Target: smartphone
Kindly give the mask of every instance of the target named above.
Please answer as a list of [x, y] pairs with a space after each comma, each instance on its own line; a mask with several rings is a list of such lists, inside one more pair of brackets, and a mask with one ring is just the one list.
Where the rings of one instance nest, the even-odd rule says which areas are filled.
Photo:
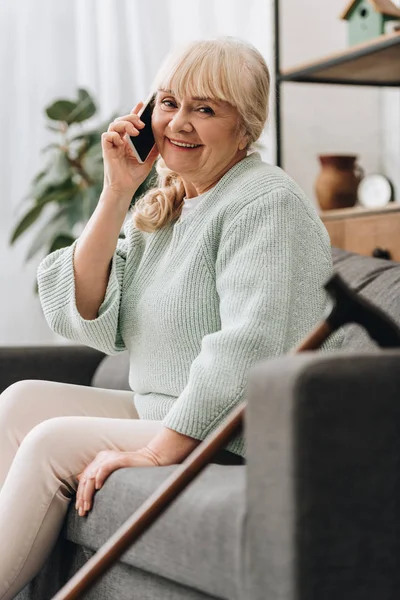
[[139, 163], [143, 164], [148, 157], [155, 143], [155, 141], [151, 125], [152, 114], [154, 107], [155, 99], [155, 95], [153, 92], [150, 97], [146, 101], [138, 114], [145, 125], [145, 128], [139, 130], [139, 136], [131, 136], [127, 133], [125, 137], [133, 151]]

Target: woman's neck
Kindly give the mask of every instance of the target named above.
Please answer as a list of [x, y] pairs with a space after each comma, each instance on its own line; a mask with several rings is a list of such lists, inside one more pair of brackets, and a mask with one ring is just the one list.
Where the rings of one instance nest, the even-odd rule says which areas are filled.
[[[243, 150], [238, 152], [226, 166], [214, 176], [207, 179], [198, 179], [194, 180], [184, 174], [179, 174], [183, 182], [185, 190], [185, 195], [186, 199], [190, 199], [200, 195], [206, 192], [215, 186], [216, 184], [234, 165], [247, 156], [247, 150]], [[199, 176], [199, 173], [195, 174]]]

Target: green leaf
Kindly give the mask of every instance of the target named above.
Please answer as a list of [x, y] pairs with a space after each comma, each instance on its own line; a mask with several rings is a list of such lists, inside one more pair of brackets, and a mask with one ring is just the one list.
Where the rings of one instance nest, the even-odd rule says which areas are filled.
[[66, 207], [66, 214], [68, 225], [68, 230], [72, 233], [78, 224], [82, 224], [82, 229], [86, 222], [84, 219], [83, 212], [83, 190], [79, 189], [71, 199], [70, 203]]
[[73, 237], [66, 234], [60, 234], [53, 240], [50, 246], [49, 253], [59, 249], [64, 248], [69, 246], [75, 241]]
[[78, 123], [88, 119], [92, 117], [96, 112], [97, 108], [93, 100], [89, 94], [85, 89], [78, 89], [78, 100], [76, 108], [69, 116], [67, 121], [69, 124], [74, 123]]
[[74, 184], [65, 188], [56, 188], [53, 190], [44, 194], [43, 196], [36, 198], [36, 205], [44, 205], [53, 202], [58, 204], [67, 201], [71, 201], [74, 196], [80, 187]]
[[83, 168], [92, 180], [93, 181], [102, 181], [104, 172], [102, 151], [101, 142], [90, 147], [87, 151], [82, 157], [81, 163]]
[[53, 239], [62, 232], [67, 232], [69, 228], [67, 213], [65, 206], [55, 214], [51, 218], [36, 234], [34, 239], [28, 250], [25, 260], [26, 262], [30, 260], [43, 248], [51, 244]]
[[77, 108], [77, 104], [68, 100], [57, 100], [52, 104], [46, 107], [45, 111], [48, 117], [53, 120], [57, 121], [61, 121], [68, 122], [69, 117], [72, 112]]
[[36, 202], [38, 204], [42, 203], [42, 199], [54, 193], [58, 193], [69, 190], [73, 192], [77, 188], [77, 184], [72, 178], [68, 178], [63, 184], [54, 186], [55, 185], [50, 185], [46, 179], [41, 178], [36, 184], [31, 183], [31, 189], [28, 194], [24, 199]]
[[43, 148], [42, 148], [40, 152], [43, 153], [44, 153], [50, 149], [55, 148], [59, 149], [61, 148], [60, 144], [52, 143], [49, 144]]
[[59, 133], [63, 131], [63, 128], [60, 126], [55, 126], [48, 124], [46, 126], [47, 130], [48, 129], [54, 132], [55, 132]]
[[81, 134], [76, 136], [69, 141], [70, 151], [71, 149], [70, 155], [76, 157], [79, 161], [85, 153], [93, 146], [98, 145], [101, 147], [101, 134], [98, 132], [89, 132], [91, 133]]
[[46, 193], [50, 188], [55, 188], [65, 183], [73, 175], [73, 171], [65, 151], [58, 149], [49, 154], [46, 173], [37, 183], [31, 193], [35, 197], [39, 197]]
[[36, 194], [36, 190], [37, 190], [41, 189], [42, 185], [41, 181], [45, 176], [47, 172], [46, 170], [39, 172], [33, 179], [31, 183], [31, 187], [29, 192], [22, 198], [22, 202], [23, 202], [27, 200], [31, 200]]
[[26, 231], [39, 217], [43, 209], [43, 205], [37, 205], [28, 211], [20, 221], [14, 230], [10, 241], [10, 245], [12, 245], [20, 235]]
[[66, 99], [58, 100], [46, 108], [45, 110], [48, 117], [53, 120], [62, 121], [69, 125], [73, 123], [79, 123], [92, 117], [96, 112], [97, 108], [93, 100], [87, 91], [83, 89], [78, 89], [78, 99], [76, 103]]
[[45, 170], [40, 172], [34, 177], [34, 178], [32, 182], [34, 184], [38, 183], [46, 174], [47, 171]]

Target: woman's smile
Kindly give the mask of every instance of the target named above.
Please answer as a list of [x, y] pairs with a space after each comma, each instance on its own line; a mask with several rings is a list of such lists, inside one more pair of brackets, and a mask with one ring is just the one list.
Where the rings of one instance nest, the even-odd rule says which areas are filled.
[[175, 149], [178, 150], [194, 150], [199, 148], [203, 145], [201, 144], [196, 144], [188, 142], [180, 141], [172, 139], [166, 137], [167, 141], [169, 142], [169, 146], [171, 146]]

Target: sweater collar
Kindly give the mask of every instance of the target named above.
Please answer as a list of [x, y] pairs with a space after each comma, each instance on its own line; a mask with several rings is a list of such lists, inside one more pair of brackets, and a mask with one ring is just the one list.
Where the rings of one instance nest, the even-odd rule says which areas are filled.
[[182, 221], [177, 220], [174, 224], [174, 228], [178, 227], [182, 228], [193, 220], [207, 213], [210, 207], [214, 206], [223, 193], [230, 181], [235, 178], [241, 173], [247, 170], [253, 166], [261, 162], [261, 155], [257, 152], [253, 152], [231, 167], [231, 169], [225, 173], [212, 189], [205, 193], [205, 196], [202, 201], [189, 212]]

